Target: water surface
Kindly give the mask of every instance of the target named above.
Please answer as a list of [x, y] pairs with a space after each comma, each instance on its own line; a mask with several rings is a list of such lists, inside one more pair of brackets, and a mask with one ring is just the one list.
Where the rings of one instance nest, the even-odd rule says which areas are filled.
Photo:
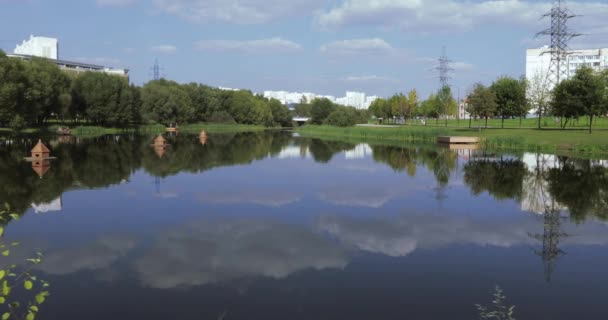
[[44, 262], [34, 271], [52, 284], [51, 293], [38, 318], [44, 319], [215, 319], [222, 315], [230, 319], [476, 319], [475, 303], [490, 305], [493, 288], [499, 284], [517, 311], [517, 319], [595, 319], [604, 317], [608, 280], [607, 233], [608, 177], [605, 162], [526, 153], [496, 153], [466, 150], [455, 151], [430, 145], [387, 146], [349, 143], [297, 137], [286, 131], [212, 135], [201, 141], [197, 135], [169, 136], [167, 148], [153, 148], [151, 136], [126, 135], [87, 139], [66, 138], [45, 140], [57, 158], [48, 165], [34, 168], [22, 159], [36, 142], [33, 137], [5, 138], [0, 146], [0, 201], [8, 203], [23, 218], [8, 223], [6, 240], [22, 242], [10, 259], [25, 258], [37, 249], [44, 251]]

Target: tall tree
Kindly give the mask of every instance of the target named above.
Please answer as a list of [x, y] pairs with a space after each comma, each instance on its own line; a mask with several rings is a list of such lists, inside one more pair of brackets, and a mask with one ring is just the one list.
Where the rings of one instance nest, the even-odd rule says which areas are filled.
[[400, 93], [394, 95], [389, 99], [389, 103], [391, 107], [391, 112], [393, 116], [404, 117], [405, 117], [408, 102], [407, 98], [404, 94]]
[[541, 129], [541, 122], [543, 114], [547, 114], [549, 110], [551, 95], [551, 91], [549, 88], [549, 79], [546, 73], [542, 72], [537, 72], [530, 81], [527, 82], [527, 90], [526, 94], [528, 101], [528, 105], [536, 110], [536, 113], [538, 117], [538, 129]]
[[451, 88], [446, 85], [439, 90], [436, 97], [436, 101], [440, 111], [440, 115], [444, 115], [445, 119], [445, 125], [447, 128], [448, 121], [448, 117], [451, 116], [456, 115], [457, 111], [457, 104], [456, 100], [452, 96]]
[[[593, 69], [586, 67], [578, 69], [574, 77], [560, 82], [553, 91], [553, 96], [552, 103], [555, 114], [570, 119], [585, 115], [589, 117], [589, 133], [592, 132], [593, 117], [605, 114], [608, 110], [608, 106], [606, 103], [606, 82], [602, 74], [596, 73]], [[567, 122], [562, 126], [565, 128]]]
[[497, 107], [496, 96], [494, 92], [478, 82], [475, 86], [472, 92], [469, 97], [468, 112], [472, 115], [477, 116], [481, 118], [485, 118], [485, 126], [487, 129], [487, 122], [489, 117], [495, 115]]
[[314, 124], [322, 124], [329, 115], [335, 110], [336, 106], [329, 100], [325, 98], [315, 99], [312, 102], [311, 113], [312, 117], [311, 122]]
[[527, 110], [526, 91], [525, 82], [509, 77], [505, 76], [496, 80], [489, 88], [495, 93], [497, 106], [496, 114], [501, 117], [501, 127], [504, 128], [504, 120], [507, 118], [518, 116], [522, 117]]
[[60, 105], [59, 96], [69, 91], [70, 81], [67, 75], [59, 69], [56, 64], [46, 59], [40, 58], [32, 58], [32, 60], [25, 64], [25, 70], [27, 78], [27, 83], [24, 94], [24, 103], [19, 107], [23, 110], [20, 112], [29, 124], [33, 124], [40, 125], [53, 114], [58, 114], [60, 110]]
[[417, 90], [413, 89], [409, 91], [408, 95], [406, 111], [406, 118], [412, 118], [418, 106], [418, 99]]
[[292, 118], [288, 108], [284, 105], [278, 100], [274, 99], [270, 99], [268, 102], [268, 106], [270, 107], [272, 114], [274, 125], [284, 127], [292, 127]]
[[[420, 112], [425, 118], [435, 118], [438, 124], [438, 120], [441, 113], [441, 109], [437, 99], [437, 95], [431, 94], [428, 99], [427, 99], [421, 103]], [[425, 126], [427, 122], [428, 121], [425, 121]]]
[[4, 52], [0, 51], [0, 122], [3, 126], [9, 124], [15, 117], [19, 115], [18, 110], [19, 106], [23, 104], [24, 100], [24, 94], [27, 83], [27, 78], [25, 74], [25, 66], [23, 62], [18, 59], [13, 59], [6, 56]]
[[196, 115], [189, 96], [183, 88], [175, 82], [162, 79], [148, 82], [142, 89], [142, 113], [145, 120], [152, 121], [168, 125], [178, 123], [187, 123], [192, 121]]

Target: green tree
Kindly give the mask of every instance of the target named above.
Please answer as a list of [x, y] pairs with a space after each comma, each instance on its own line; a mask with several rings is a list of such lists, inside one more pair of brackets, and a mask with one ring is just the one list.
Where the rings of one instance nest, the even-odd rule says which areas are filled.
[[376, 99], [370, 106], [369, 109], [370, 113], [378, 118], [380, 118], [387, 119], [392, 117], [392, 112], [389, 104], [387, 100], [382, 98], [378, 98], [380, 99]]
[[485, 118], [485, 126], [487, 129], [487, 122], [489, 117], [495, 115], [496, 110], [497, 106], [495, 93], [491, 90], [483, 85], [479, 83], [475, 85], [473, 92], [469, 95], [469, 102], [467, 110], [471, 116], [475, 116], [481, 118]]
[[[310, 104], [306, 103], [300, 103], [296, 105], [294, 109], [294, 113], [296, 116], [305, 117], [311, 117], [312, 111], [312, 107]], [[305, 101], [305, 96], [303, 100]]]
[[311, 112], [312, 117], [311, 122], [314, 124], [323, 124], [326, 118], [336, 109], [336, 105], [329, 100], [325, 98], [315, 99], [312, 101]]
[[553, 91], [552, 105], [554, 114], [564, 117], [567, 119], [563, 126], [565, 128], [568, 120], [574, 118], [584, 115], [589, 116], [589, 133], [592, 133], [592, 125], [594, 116], [599, 116], [605, 114], [608, 110], [608, 106], [606, 103], [606, 82], [602, 74], [596, 73], [593, 69], [586, 67], [578, 69], [574, 77], [560, 82]]
[[406, 115], [406, 119], [408, 118], [412, 118], [414, 115], [418, 106], [418, 99], [417, 90], [413, 89], [409, 91], [407, 100]]
[[538, 129], [541, 129], [541, 124], [542, 116], [548, 113], [550, 104], [551, 92], [549, 88], [549, 80], [546, 74], [542, 72], [537, 72], [530, 81], [527, 82], [527, 89], [526, 94], [528, 101], [528, 106], [536, 109], [536, 113], [538, 117]]
[[20, 60], [7, 57], [4, 52], [0, 51], [0, 124], [6, 125], [14, 119], [18, 114], [23, 119], [18, 113], [18, 109], [24, 102], [24, 93], [27, 86], [27, 80], [24, 63]]
[[32, 60], [25, 63], [25, 70], [27, 79], [27, 83], [24, 93], [24, 102], [17, 107], [21, 109], [19, 112], [29, 125], [40, 125], [51, 116], [60, 112], [60, 103], [59, 98], [61, 94], [68, 92], [70, 85], [70, 80], [68, 76], [58, 68], [56, 64], [46, 59], [40, 58], [32, 58]]
[[275, 125], [283, 127], [292, 127], [292, 117], [289, 111], [289, 109], [278, 100], [274, 99], [270, 99], [268, 102], [268, 106], [270, 107], [272, 114], [273, 120]]
[[392, 116], [405, 117], [407, 108], [408, 106], [408, 99], [404, 94], [400, 93], [393, 95], [388, 101], [390, 105], [391, 109]]
[[338, 106], [327, 118], [324, 123], [330, 125], [342, 127], [346, 127], [355, 125], [359, 122], [360, 118], [355, 108], [351, 107]]
[[123, 127], [131, 124], [140, 122], [141, 109], [140, 111], [141, 101], [138, 87], [128, 85], [127, 79], [117, 76], [94, 72], [85, 72], [74, 80], [72, 91], [72, 115], [84, 117], [96, 124]]
[[496, 115], [501, 116], [501, 127], [504, 128], [504, 122], [505, 118], [509, 118], [517, 116], [522, 117], [528, 112], [526, 96], [526, 84], [525, 80], [519, 80], [509, 77], [504, 76], [494, 81], [490, 88], [496, 94]]
[[439, 110], [439, 114], [445, 116], [445, 126], [447, 126], [447, 121], [449, 116], [455, 116], [457, 113], [457, 104], [456, 100], [452, 96], [451, 88], [446, 85], [439, 90], [436, 96], [436, 103]]
[[195, 120], [195, 110], [189, 96], [183, 88], [178, 84], [172, 81], [162, 79], [149, 82], [142, 88], [142, 117], [146, 120], [167, 125], [178, 123], [187, 123]]
[[[440, 106], [437, 99], [437, 95], [431, 94], [428, 99], [427, 99], [421, 103], [420, 112], [420, 114], [424, 116], [426, 118], [435, 118], [438, 124], [439, 115], [440, 117], [441, 111]], [[426, 122], [425, 120], [425, 124], [426, 126]]]

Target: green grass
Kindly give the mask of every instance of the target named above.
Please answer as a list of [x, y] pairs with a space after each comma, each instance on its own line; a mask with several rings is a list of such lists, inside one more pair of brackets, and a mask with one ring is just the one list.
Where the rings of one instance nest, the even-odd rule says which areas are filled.
[[[197, 123], [195, 124], [190, 124], [179, 126], [180, 132], [199, 132], [203, 130], [209, 133], [238, 132], [245, 132], [262, 131], [268, 129], [267, 127], [254, 125], [232, 124], [203, 123]], [[156, 125], [147, 125], [139, 127], [139, 132], [156, 133], [160, 133], [165, 132], [166, 127], [163, 125], [154, 124]]]
[[506, 149], [581, 155], [603, 155], [608, 154], [608, 130], [597, 131], [591, 134], [583, 130], [531, 129], [484, 129], [480, 131], [476, 129], [414, 126], [384, 127], [355, 127], [343, 128], [327, 126], [306, 126], [296, 129], [299, 133], [305, 136], [344, 138], [362, 141], [413, 142], [420, 142], [435, 143], [437, 137], [442, 135], [461, 136], [476, 136], [482, 139], [482, 146], [489, 149]]
[[[145, 125], [137, 127], [127, 128], [113, 128], [89, 125], [70, 126], [72, 136], [88, 138], [101, 136], [111, 134], [117, 134], [133, 132], [152, 133], [157, 134], [165, 132], [166, 126], [155, 124], [153, 125]], [[232, 124], [213, 124], [200, 123], [179, 126], [180, 132], [199, 132], [202, 130], [212, 133], [245, 132], [261, 131], [269, 129], [263, 126]], [[28, 128], [21, 131], [23, 133], [30, 133], [45, 132], [54, 133], [63, 125], [53, 124], [48, 126], [37, 128]], [[9, 133], [13, 131], [8, 128], [0, 128], [0, 132], [5, 132]]]
[[[517, 118], [518, 119], [504, 119], [504, 128], [529, 128], [538, 128], [538, 118], [521, 119]], [[571, 120], [566, 124], [566, 129], [588, 129], [589, 121], [589, 117], [582, 117], [577, 120]], [[548, 117], [541, 118], [541, 127], [545, 129], [561, 129], [560, 118]], [[451, 127], [468, 128], [469, 124], [469, 119], [464, 119], [460, 120], [454, 119], [448, 119], [448, 126]], [[594, 117], [593, 122], [593, 129], [608, 129], [608, 118], [602, 118]], [[495, 128], [502, 128], [502, 119], [488, 119], [488, 127]], [[425, 121], [427, 126], [445, 126], [445, 120], [441, 119], [437, 121], [434, 119], [429, 119]], [[485, 119], [475, 119], [471, 121], [472, 128], [473, 127], [485, 126]], [[420, 120], [408, 120], [407, 125], [423, 126]], [[370, 123], [375, 123], [374, 121], [370, 121]]]

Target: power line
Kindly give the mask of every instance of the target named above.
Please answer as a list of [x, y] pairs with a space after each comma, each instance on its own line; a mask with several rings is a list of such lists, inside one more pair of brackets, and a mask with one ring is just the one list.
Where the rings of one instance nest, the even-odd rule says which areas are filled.
[[158, 60], [159, 59], [155, 59], [155, 62], [152, 68], [151, 68], [153, 80], [160, 80], [162, 76], [161, 73], [164, 69], [160, 67]]
[[439, 80], [442, 87], [449, 86], [449, 81], [452, 79], [449, 74], [455, 70], [450, 66], [452, 62], [447, 56], [446, 46], [443, 46], [442, 51], [442, 55], [437, 61], [438, 65], [433, 69], [439, 71]]
[[551, 60], [548, 72], [548, 79], [554, 87], [562, 80], [566, 78], [568, 73], [568, 55], [571, 53], [567, 42], [574, 38], [581, 35], [570, 31], [567, 25], [569, 20], [577, 16], [570, 11], [565, 4], [565, 0], [555, 0], [550, 11], [542, 16], [542, 18], [550, 17], [551, 21], [551, 27], [536, 34], [536, 37], [543, 36], [550, 36], [551, 45], [549, 49], [543, 52], [543, 54], [547, 53], [551, 54]]

